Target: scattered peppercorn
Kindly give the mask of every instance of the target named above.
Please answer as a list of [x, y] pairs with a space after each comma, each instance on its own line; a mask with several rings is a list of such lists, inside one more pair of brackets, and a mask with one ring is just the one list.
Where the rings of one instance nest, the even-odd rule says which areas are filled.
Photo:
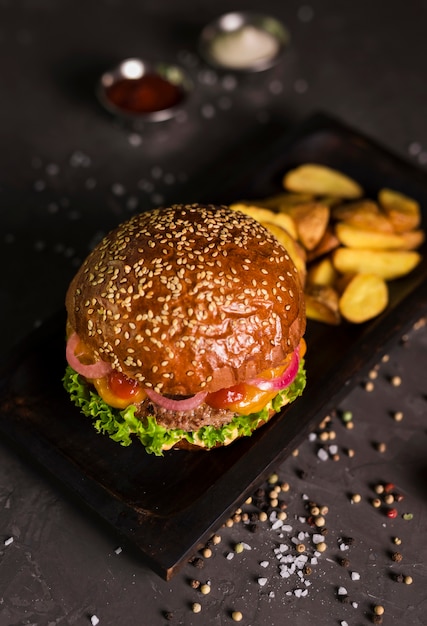
[[404, 576], [402, 574], [398, 574], [394, 576], [394, 580], [397, 582], [402, 583], [404, 582]]
[[233, 611], [231, 616], [234, 622], [240, 622], [243, 618], [243, 614], [239, 611]]
[[409, 521], [413, 519], [413, 514], [411, 513], [406, 513], [402, 515], [402, 517], [405, 521]]
[[198, 557], [195, 558], [193, 558], [191, 562], [193, 566], [197, 568], [198, 569], [203, 569], [205, 564], [203, 559]]
[[398, 552], [394, 552], [393, 554], [392, 552], [391, 559], [395, 562], [401, 562], [403, 558], [402, 554]]
[[279, 478], [280, 477], [276, 474], [278, 473], [274, 473], [270, 475], [268, 479], [268, 482], [270, 485], [275, 484], [278, 482]]
[[387, 512], [386, 514], [388, 518], [393, 519], [397, 517], [398, 513], [397, 509], [393, 508], [390, 508]]
[[349, 567], [350, 563], [349, 559], [347, 558], [340, 558], [339, 561], [339, 565], [343, 567]]
[[347, 423], [352, 421], [353, 417], [353, 415], [351, 411], [344, 411], [342, 414], [342, 418], [343, 422]]
[[174, 616], [173, 612], [169, 611], [165, 611], [163, 615], [166, 620], [171, 621], [174, 617]]
[[383, 619], [381, 615], [377, 615], [375, 613], [372, 617], [372, 623], [378, 625], [379, 625], [383, 623]]
[[190, 585], [193, 589], [198, 589], [200, 586], [200, 581], [196, 579], [192, 579], [194, 580], [191, 580]]

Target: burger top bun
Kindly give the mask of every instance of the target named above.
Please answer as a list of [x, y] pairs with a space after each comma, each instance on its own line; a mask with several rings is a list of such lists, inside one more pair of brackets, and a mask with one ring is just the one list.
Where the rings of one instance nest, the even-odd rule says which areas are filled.
[[211, 392], [234, 385], [254, 377], [267, 368], [276, 366], [297, 346], [305, 329], [305, 313], [302, 289], [295, 267], [283, 246], [261, 225], [250, 217], [222, 206], [190, 204], [154, 210], [136, 215], [108, 234], [86, 259], [69, 286], [66, 298], [69, 325], [96, 355], [119, 371], [162, 394], [191, 395], [201, 391]]

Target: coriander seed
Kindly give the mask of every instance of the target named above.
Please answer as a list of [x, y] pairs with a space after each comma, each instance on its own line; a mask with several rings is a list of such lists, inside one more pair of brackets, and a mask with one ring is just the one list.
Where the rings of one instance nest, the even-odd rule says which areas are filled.
[[192, 604], [192, 609], [193, 613], [200, 613], [202, 609], [202, 607], [200, 603], [196, 602]]
[[242, 621], [243, 617], [243, 614], [239, 611], [233, 611], [231, 616], [233, 620], [233, 621], [238, 622]]
[[210, 585], [206, 583], [202, 585], [201, 584], [200, 590], [203, 595], [206, 595], [210, 593], [211, 589]]
[[377, 615], [383, 615], [385, 611], [384, 607], [381, 605], [378, 605], [374, 606], [374, 613]]

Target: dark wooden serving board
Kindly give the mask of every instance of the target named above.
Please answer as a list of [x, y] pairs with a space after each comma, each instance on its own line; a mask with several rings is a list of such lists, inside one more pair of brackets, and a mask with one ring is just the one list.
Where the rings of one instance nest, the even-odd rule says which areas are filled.
[[[50, 474], [131, 544], [153, 569], [165, 578], [170, 578], [269, 472], [274, 464], [286, 457], [340, 400], [399, 335], [427, 309], [427, 253], [424, 245], [422, 263], [410, 275], [391, 284], [391, 300], [387, 311], [375, 320], [362, 325], [343, 324], [335, 328], [309, 321], [307, 332], [307, 387], [304, 395], [249, 438], [243, 439], [228, 447], [208, 452], [169, 451], [161, 458], [147, 455], [136, 442], [126, 449], [96, 433], [89, 422], [70, 402], [61, 384], [65, 366], [64, 347], [65, 312], [61, 312], [32, 334], [10, 358], [0, 375], [0, 431], [11, 443]], [[243, 198], [257, 198], [279, 191], [281, 178], [286, 170], [306, 161], [323, 163], [338, 168], [356, 179], [372, 197], [384, 185], [416, 197], [424, 208], [424, 229], [426, 225], [427, 187], [426, 175], [349, 127], [319, 113], [297, 128], [257, 151], [250, 161], [242, 155], [241, 167], [236, 166], [236, 154], [228, 155], [216, 171], [217, 181], [222, 179], [219, 171], [229, 171], [231, 159], [235, 175], [224, 188], [211, 194], [210, 201], [229, 202]]]

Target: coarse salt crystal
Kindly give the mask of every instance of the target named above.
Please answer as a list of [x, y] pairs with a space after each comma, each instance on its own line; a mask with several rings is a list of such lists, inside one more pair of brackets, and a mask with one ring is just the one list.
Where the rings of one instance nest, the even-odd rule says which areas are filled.
[[360, 574], [357, 572], [352, 572], [351, 575], [351, 579], [355, 581], [358, 580], [360, 580]]
[[340, 623], [340, 626], [348, 626], [348, 622], [344, 620], [345, 621], [341, 621]]
[[291, 526], [287, 524], [288, 525], [283, 525], [282, 529], [283, 531], [288, 533], [292, 532], [292, 526]]
[[345, 551], [349, 549], [349, 546], [343, 543], [340, 544], [340, 549], [341, 551]]
[[329, 453], [333, 455], [337, 454], [338, 450], [338, 446], [334, 444], [329, 446]]
[[122, 552], [122, 548], [120, 546], [115, 549], [115, 554], [117, 554], [117, 555], [121, 553]]
[[92, 626], [96, 626], [98, 625], [100, 620], [99, 619], [96, 615], [92, 615], [90, 619], [91, 621]]
[[308, 438], [311, 442], [316, 440], [317, 436], [315, 433], [310, 433]]
[[324, 448], [320, 448], [317, 453], [318, 458], [322, 461], [326, 461], [329, 457], [328, 453]]
[[318, 544], [324, 541], [324, 536], [320, 534], [313, 534], [312, 539], [314, 544]]
[[260, 566], [264, 568], [268, 567], [269, 563], [269, 561], [262, 561], [261, 563], [260, 561]]
[[13, 543], [14, 539], [13, 537], [10, 537], [4, 541], [4, 545], [7, 546], [11, 545]]
[[258, 579], [258, 584], [261, 586], [265, 586], [265, 585], [267, 582], [267, 578], [263, 577], [259, 578]]
[[281, 520], [277, 520], [271, 525], [272, 530], [276, 530], [283, 527], [283, 521]]
[[234, 558], [234, 554], [233, 552], [229, 552], [226, 556], [227, 561], [228, 560], [232, 560]]
[[338, 595], [342, 596], [343, 595], [347, 595], [348, 592], [347, 591], [345, 587], [341, 586], [338, 589]]
[[357, 607], [358, 609], [358, 603], [355, 601], [352, 602], [352, 607], [356, 609]]
[[242, 545], [245, 550], [252, 550], [252, 548], [249, 544], [242, 542]]

